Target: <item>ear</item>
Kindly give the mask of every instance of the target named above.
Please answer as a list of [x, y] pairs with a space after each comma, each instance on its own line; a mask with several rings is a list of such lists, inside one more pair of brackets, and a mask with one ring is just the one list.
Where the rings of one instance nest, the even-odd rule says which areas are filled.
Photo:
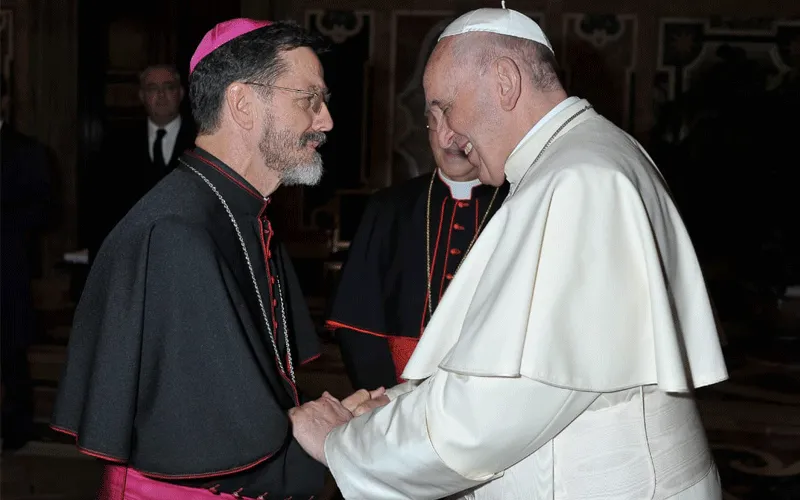
[[509, 111], [514, 108], [521, 94], [521, 71], [515, 62], [511, 59], [507, 57], [500, 57], [494, 63], [494, 68], [497, 80], [497, 84], [499, 91], [500, 102], [501, 108], [505, 111]]
[[256, 109], [253, 101], [257, 98], [254, 94], [253, 90], [246, 85], [238, 82], [235, 82], [228, 86], [225, 92], [225, 103], [232, 118], [235, 123], [244, 129], [249, 130], [254, 127]]
[[182, 102], [184, 98], [185, 94], [185, 92], [183, 87], [182, 84], [179, 88], [179, 102]]
[[140, 101], [143, 105], [145, 102], [145, 96], [144, 91], [140, 89], [138, 92], [138, 96], [140, 100]]

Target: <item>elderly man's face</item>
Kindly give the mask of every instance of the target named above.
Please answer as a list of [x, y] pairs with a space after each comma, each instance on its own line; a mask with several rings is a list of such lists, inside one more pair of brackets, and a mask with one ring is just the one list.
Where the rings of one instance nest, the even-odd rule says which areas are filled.
[[178, 116], [181, 102], [184, 96], [184, 92], [179, 80], [173, 72], [165, 68], [153, 68], [146, 71], [141, 86], [139, 96], [151, 121], [160, 126], [168, 124]]
[[436, 135], [440, 147], [445, 149], [454, 147], [465, 153], [470, 163], [478, 168], [478, 176], [482, 183], [498, 186], [504, 182], [505, 178], [503, 170], [506, 158], [499, 154], [494, 143], [498, 133], [496, 122], [496, 111], [492, 105], [492, 94], [490, 86], [486, 85], [486, 77], [480, 77], [472, 67], [456, 60], [452, 56], [452, 38], [446, 38], [437, 45], [426, 66], [423, 81], [427, 104], [438, 120], [438, 129]]
[[439, 122], [441, 118], [441, 112], [429, 110], [426, 114], [429, 142], [437, 167], [443, 172], [446, 177], [456, 181], [469, 181], [478, 178], [478, 169], [475, 165], [471, 164], [462, 150], [452, 141], [447, 147], [443, 147], [440, 143], [438, 136]]
[[325, 133], [332, 129], [333, 122], [327, 106], [327, 89], [324, 81], [322, 66], [316, 54], [310, 48], [302, 47], [282, 53], [287, 70], [276, 80], [271, 89], [271, 98], [265, 102], [267, 119], [263, 126], [259, 148], [266, 166], [278, 170], [283, 185], [316, 185], [320, 180], [323, 172], [321, 155], [316, 151], [326, 140]]

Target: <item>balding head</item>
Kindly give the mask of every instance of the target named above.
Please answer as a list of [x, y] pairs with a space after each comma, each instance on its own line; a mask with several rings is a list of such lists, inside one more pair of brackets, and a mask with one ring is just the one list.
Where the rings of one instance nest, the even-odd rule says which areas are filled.
[[517, 37], [486, 32], [470, 32], [442, 38], [435, 48], [428, 62], [423, 79], [427, 104], [434, 113], [440, 114], [438, 136], [442, 148], [454, 143], [468, 152], [470, 161], [478, 167], [482, 182], [499, 186], [505, 177], [503, 168], [510, 153], [532, 126], [567, 96], [558, 78], [556, 62], [551, 50], [543, 45], [534, 41]]
[[543, 92], [550, 92], [562, 89], [558, 74], [557, 62], [553, 53], [549, 48], [535, 41], [516, 37], [484, 32], [477, 32], [454, 37], [454, 49], [457, 59], [470, 63], [479, 74], [485, 74], [490, 68], [493, 62], [501, 57], [507, 57], [515, 62], [523, 74], [536, 90]]

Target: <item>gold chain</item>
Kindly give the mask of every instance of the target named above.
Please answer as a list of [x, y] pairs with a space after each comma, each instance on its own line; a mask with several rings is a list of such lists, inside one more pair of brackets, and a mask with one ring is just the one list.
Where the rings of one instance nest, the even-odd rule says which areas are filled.
[[[433, 301], [432, 292], [432, 282], [430, 244], [430, 228], [431, 206], [432, 191], [437, 171], [432, 174], [427, 196], [426, 219], [426, 272], [428, 303], [428, 310], [431, 317], [433, 313], [432, 303]], [[496, 187], [486, 211], [467, 249], [459, 263], [454, 274], [458, 272], [463, 262], [479, 235], [487, 219], [500, 188]]]

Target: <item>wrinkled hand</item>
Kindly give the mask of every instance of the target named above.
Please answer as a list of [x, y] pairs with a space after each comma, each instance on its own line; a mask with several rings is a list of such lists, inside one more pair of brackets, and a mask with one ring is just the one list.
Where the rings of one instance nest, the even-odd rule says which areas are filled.
[[289, 410], [288, 414], [293, 426], [293, 436], [307, 453], [313, 458], [327, 466], [324, 454], [324, 444], [327, 436], [333, 428], [344, 424], [353, 418], [352, 413], [335, 398], [326, 391], [320, 398]]
[[356, 417], [361, 415], [376, 408], [383, 406], [389, 402], [388, 398], [385, 394], [385, 389], [381, 387], [373, 391], [368, 391], [364, 389], [360, 389], [349, 396], [342, 401], [342, 405], [346, 408]]

